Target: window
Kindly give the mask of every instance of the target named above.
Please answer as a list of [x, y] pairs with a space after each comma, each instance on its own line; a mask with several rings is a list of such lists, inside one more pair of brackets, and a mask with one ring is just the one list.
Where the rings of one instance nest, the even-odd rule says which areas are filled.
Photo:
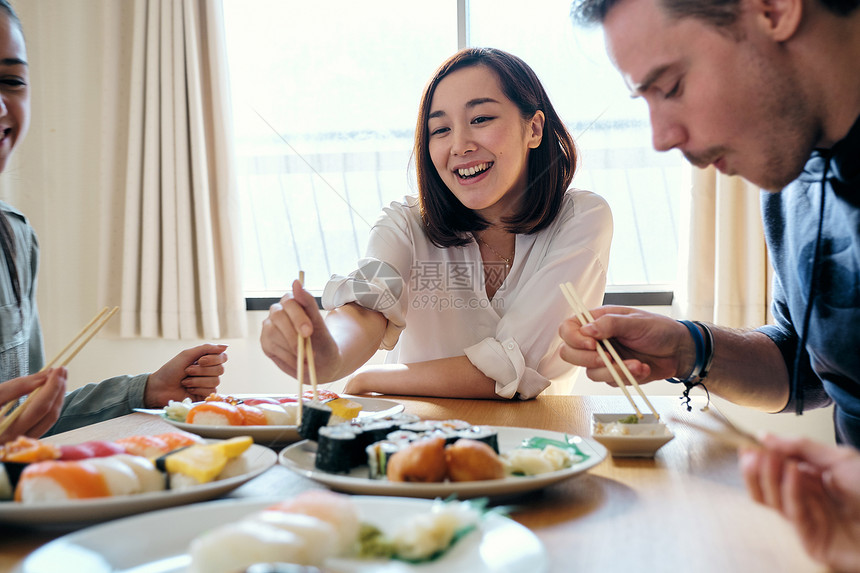
[[415, 119], [422, 88], [439, 64], [462, 45], [494, 46], [517, 54], [535, 69], [580, 147], [581, 163], [573, 185], [602, 194], [613, 208], [615, 228], [608, 289], [617, 291], [663, 288], [675, 280], [679, 191], [686, 175], [680, 155], [653, 152], [645, 103], [631, 98], [605, 54], [601, 31], [575, 28], [569, 18], [569, 0], [545, 0], [537, 4], [513, 0], [452, 0], [427, 2], [371, 1], [284, 2], [280, 0], [224, 0], [242, 206], [244, 273], [248, 298], [277, 297], [287, 290], [300, 269], [306, 272], [306, 286], [320, 292], [331, 274], [348, 274], [362, 255], [369, 230], [383, 205], [416, 191], [410, 161]]

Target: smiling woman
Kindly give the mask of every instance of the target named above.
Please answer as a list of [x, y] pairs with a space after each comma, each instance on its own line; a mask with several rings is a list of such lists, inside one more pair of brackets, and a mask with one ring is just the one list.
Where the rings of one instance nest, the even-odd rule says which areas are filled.
[[[611, 215], [605, 201], [596, 194], [569, 188], [576, 166], [575, 146], [534, 71], [518, 57], [498, 49], [463, 49], [441, 64], [425, 88], [419, 108], [414, 147], [419, 195], [388, 205], [373, 227], [365, 256], [350, 276], [334, 276], [325, 287], [322, 303], [330, 312], [323, 321], [312, 297], [298, 284], [270, 312], [262, 333], [263, 350], [288, 374], [297, 374], [295, 341], [299, 332], [312, 336], [318, 378], [325, 383], [353, 374], [345, 389], [350, 394], [371, 392], [481, 398], [530, 399], [547, 389], [555, 378], [566, 382], [573, 369], [558, 356], [557, 325], [570, 311], [557, 285], [572, 280], [589, 305], [598, 305], [603, 296], [612, 230]], [[385, 365], [360, 368], [379, 347], [389, 350]]]

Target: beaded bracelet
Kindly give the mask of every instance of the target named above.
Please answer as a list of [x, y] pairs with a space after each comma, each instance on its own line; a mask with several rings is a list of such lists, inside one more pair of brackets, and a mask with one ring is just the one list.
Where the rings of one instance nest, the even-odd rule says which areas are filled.
[[686, 377], [682, 378], [677, 377], [666, 379], [671, 383], [689, 383], [698, 379], [706, 365], [706, 344], [701, 332], [696, 324], [688, 320], [680, 320], [679, 322], [687, 328], [693, 338], [695, 347], [695, 360], [691, 371]]
[[713, 334], [708, 326], [698, 321], [681, 320], [680, 322], [687, 328], [694, 340], [695, 356], [694, 364], [691, 372], [685, 378], [668, 378], [668, 382], [684, 384], [685, 388], [681, 398], [685, 403], [688, 411], [692, 411], [690, 392], [695, 386], [703, 386], [709, 404], [710, 398], [709, 393], [703, 382], [709, 372], [714, 356], [715, 348]]

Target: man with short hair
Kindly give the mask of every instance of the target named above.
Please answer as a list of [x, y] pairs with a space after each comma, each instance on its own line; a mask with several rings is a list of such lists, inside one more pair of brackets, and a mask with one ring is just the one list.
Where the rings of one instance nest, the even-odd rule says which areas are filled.
[[[744, 331], [678, 320], [625, 307], [604, 307], [593, 311], [596, 321], [583, 327], [576, 318], [565, 321], [560, 329], [563, 359], [586, 368], [590, 379], [613, 380], [596, 351], [597, 340], [611, 338], [639, 382], [668, 378], [689, 384], [704, 382], [709, 391], [734, 402], [769, 411], [796, 411], [833, 404], [837, 441], [860, 447], [860, 316], [860, 54], [860, 1], [846, 0], [576, 0], [572, 12], [577, 21], [603, 24], [608, 52], [634, 97], [642, 97], [649, 107], [655, 149], [679, 149], [692, 164], [743, 177], [765, 189], [761, 202], [767, 241], [775, 272], [773, 309], [775, 324]], [[860, 569], [860, 475], [849, 488], [834, 486], [833, 475], [844, 475], [846, 464], [858, 469], [856, 450], [838, 448], [838, 466], [822, 461], [832, 447], [810, 443], [803, 448], [782, 446], [775, 437], [764, 451], [744, 453], [742, 466], [754, 498], [778, 509], [795, 524], [811, 555], [834, 566]], [[816, 533], [808, 514], [818, 509], [823, 517]]]

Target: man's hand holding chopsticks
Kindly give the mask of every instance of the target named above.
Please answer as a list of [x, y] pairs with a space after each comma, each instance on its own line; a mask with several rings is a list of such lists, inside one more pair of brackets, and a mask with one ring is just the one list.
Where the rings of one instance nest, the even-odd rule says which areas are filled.
[[0, 444], [11, 440], [20, 435], [38, 438], [54, 425], [59, 416], [65, 394], [67, 371], [65, 367], [59, 367], [7, 381], [0, 385], [0, 404], [7, 404], [25, 395], [31, 394], [38, 388], [42, 388], [37, 395], [33, 397], [27, 408], [4, 430], [0, 434]]
[[182, 351], [158, 370], [150, 375], [145, 388], [144, 401], [147, 408], [160, 408], [167, 405], [170, 400], [180, 401], [187, 397], [200, 401], [216, 390], [224, 370], [223, 364], [227, 361], [226, 345], [204, 344], [199, 346]]
[[564, 343], [560, 350], [561, 357], [567, 362], [585, 367], [589, 378], [617, 386], [596, 349], [598, 340], [611, 339], [631, 373], [639, 383], [678, 376], [689, 370], [695, 358], [695, 350], [692, 339], [684, 326], [671, 318], [627, 307], [605, 306], [592, 311], [594, 321], [584, 325], [575, 317], [562, 322], [558, 332]]

